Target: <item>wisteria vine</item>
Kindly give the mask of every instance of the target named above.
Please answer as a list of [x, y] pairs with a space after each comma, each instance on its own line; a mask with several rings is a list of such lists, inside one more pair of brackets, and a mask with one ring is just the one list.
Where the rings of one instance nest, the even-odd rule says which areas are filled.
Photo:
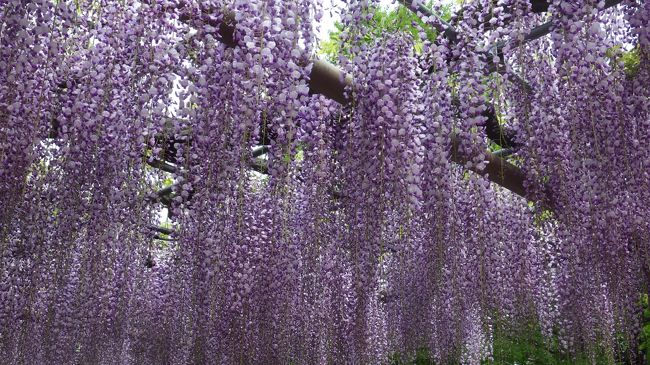
[[[158, 1], [0, 1], [0, 362], [11, 364], [380, 364], [426, 351], [435, 362], [477, 364], [492, 359], [496, 329], [535, 326], [567, 355], [604, 353], [607, 360], [637, 359], [642, 294], [650, 294], [650, 7], [648, 1], [481, 0], [464, 3], [448, 24], [415, 3], [408, 5], [424, 22], [416, 39], [408, 31], [367, 38], [379, 0], [349, 0], [341, 10], [340, 69], [317, 60], [316, 25], [326, 11], [316, 0]], [[503, 163], [524, 175], [525, 198], [497, 185], [485, 166], [502, 141], [485, 132], [490, 122], [514, 140]], [[550, 22], [547, 37], [527, 37], [532, 25]], [[336, 72], [335, 83], [325, 85], [318, 72]], [[432, 41], [423, 27], [444, 30]]]

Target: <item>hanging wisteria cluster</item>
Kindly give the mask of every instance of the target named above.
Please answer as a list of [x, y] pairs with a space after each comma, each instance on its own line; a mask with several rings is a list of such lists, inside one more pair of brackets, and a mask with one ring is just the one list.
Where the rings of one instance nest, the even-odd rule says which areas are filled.
[[[604, 353], [608, 359], [635, 359], [640, 327], [640, 296], [650, 292], [650, 7], [648, 1], [488, 0], [467, 1], [448, 24], [412, 1], [403, 3], [440, 34], [435, 41], [398, 32], [367, 40], [377, 0], [348, 0], [342, 10], [340, 69], [317, 59], [314, 28], [324, 11], [316, 0], [21, 1], [0, 1], [0, 363], [8, 364], [380, 364], [424, 350], [438, 363], [478, 364], [491, 358], [496, 327], [536, 326], [567, 355]], [[532, 26], [545, 23], [544, 35], [531, 36]], [[502, 145], [501, 156], [488, 152]]]

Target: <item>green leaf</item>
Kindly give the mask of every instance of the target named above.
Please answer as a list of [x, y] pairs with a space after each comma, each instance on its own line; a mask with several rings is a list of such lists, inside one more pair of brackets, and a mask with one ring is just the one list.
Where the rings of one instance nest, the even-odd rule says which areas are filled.
[[[373, 15], [370, 20], [365, 20], [364, 24], [369, 30], [362, 36], [362, 43], [368, 44], [380, 39], [387, 34], [391, 34], [402, 32], [409, 34], [413, 40], [413, 49], [416, 54], [421, 54], [423, 43], [420, 38], [420, 32], [424, 32], [426, 38], [430, 41], [434, 41], [437, 36], [437, 31], [428, 24], [424, 23], [417, 15], [403, 6], [400, 6], [395, 9], [391, 10], [380, 7], [372, 9]], [[345, 31], [343, 24], [336, 22], [334, 31], [330, 32], [329, 39], [322, 41], [319, 45], [318, 53], [332, 63], [337, 63], [340, 55], [350, 59], [352, 55], [350, 44], [341, 45], [340, 38], [341, 33]], [[443, 19], [448, 21], [451, 17], [451, 9], [448, 5], [442, 8], [443, 12], [439, 16]], [[430, 0], [427, 6], [431, 7], [432, 2]]]

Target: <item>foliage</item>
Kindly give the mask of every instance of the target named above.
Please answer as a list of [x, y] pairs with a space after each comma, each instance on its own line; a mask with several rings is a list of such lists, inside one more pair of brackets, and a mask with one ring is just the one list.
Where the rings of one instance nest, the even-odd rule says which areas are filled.
[[410, 360], [406, 360], [402, 354], [396, 352], [392, 354], [389, 358], [389, 364], [392, 365], [435, 365], [435, 362], [431, 358], [428, 349], [424, 348], [419, 348], [416, 352], [414, 357]]
[[647, 363], [650, 363], [650, 307], [649, 298], [648, 294], [643, 294], [641, 299], [642, 303], [643, 315], [642, 313], [643, 318], [642, 325], [640, 340], [640, 350], [645, 356]]
[[[372, 14], [372, 19], [362, 21], [366, 29], [361, 39], [361, 43], [369, 45], [374, 41], [382, 38], [387, 34], [392, 34], [400, 32], [405, 32], [411, 36], [413, 40], [415, 49], [417, 53], [421, 53], [422, 47], [421, 33], [423, 33], [428, 42], [434, 42], [437, 36], [437, 31], [428, 24], [424, 23], [419, 17], [404, 6], [401, 5], [396, 8], [391, 10], [380, 7], [376, 7], [369, 10]], [[346, 30], [341, 22], [335, 22], [335, 30], [329, 33], [329, 38], [321, 41], [319, 45], [318, 53], [332, 63], [338, 63], [340, 56], [351, 57], [350, 45], [344, 45], [342, 50], [340, 35]], [[441, 11], [440, 18], [446, 21], [450, 19], [451, 15], [451, 7], [447, 6], [442, 6]], [[428, 5], [431, 6], [432, 2], [430, 0]]]
[[612, 361], [601, 353], [596, 354], [595, 356], [584, 353], [569, 353], [560, 348], [558, 338], [549, 338], [543, 335], [538, 326], [528, 326], [523, 332], [520, 328], [517, 334], [502, 333], [495, 335], [493, 354], [491, 360], [482, 362], [486, 365], [509, 364], [552, 365], [612, 365]]
[[641, 63], [641, 47], [636, 47], [628, 51], [623, 51], [621, 46], [615, 46], [608, 49], [606, 55], [611, 61], [614, 67], [618, 67], [618, 63], [622, 64], [622, 68], [624, 72], [628, 77], [633, 78], [637, 75], [640, 69]]
[[[539, 365], [611, 365], [618, 364], [623, 365], [629, 362], [623, 358], [615, 362], [606, 355], [603, 348], [599, 349], [596, 355], [584, 353], [570, 353], [560, 347], [558, 337], [549, 338], [543, 335], [538, 324], [530, 323], [526, 325], [520, 325], [516, 328], [506, 327], [495, 331], [494, 335], [492, 352], [488, 358], [482, 359], [481, 364], [486, 365], [514, 365], [518, 364]], [[426, 348], [420, 348], [411, 360], [404, 360], [405, 356], [398, 353], [393, 353], [388, 360], [391, 365], [434, 365], [435, 363]], [[626, 346], [621, 344], [620, 349], [627, 351]], [[460, 361], [456, 358], [452, 363]]]

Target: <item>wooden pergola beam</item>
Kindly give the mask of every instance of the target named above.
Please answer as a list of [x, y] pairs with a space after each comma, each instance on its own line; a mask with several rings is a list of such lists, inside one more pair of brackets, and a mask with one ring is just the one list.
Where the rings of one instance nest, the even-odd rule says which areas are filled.
[[[532, 12], [537, 13], [547, 12], [550, 4], [551, 3], [547, 0], [531, 0], [531, 4]], [[622, 2], [624, 0], [606, 0], [604, 9], [607, 9], [616, 5]]]

